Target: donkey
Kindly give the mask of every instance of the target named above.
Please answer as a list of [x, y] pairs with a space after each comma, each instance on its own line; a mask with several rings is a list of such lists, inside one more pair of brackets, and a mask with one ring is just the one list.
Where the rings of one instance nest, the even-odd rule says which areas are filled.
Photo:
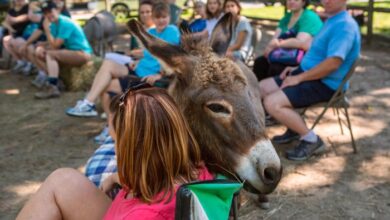
[[162, 63], [166, 72], [174, 75], [173, 81], [168, 89], [169, 93], [175, 100], [188, 121], [201, 148], [203, 161], [212, 172], [219, 173], [232, 177], [233, 173], [238, 175], [240, 179], [246, 181], [244, 186], [248, 191], [263, 195], [270, 193], [275, 189], [281, 177], [281, 162], [273, 146], [265, 134], [265, 118], [260, 96], [260, 91], [254, 74], [241, 62], [235, 62], [223, 56], [227, 49], [235, 23], [230, 14], [225, 14], [215, 28], [209, 43], [205, 40], [186, 34], [182, 36], [181, 46], [173, 46], [148, 34], [139, 22], [132, 20], [127, 23], [130, 33], [137, 37], [144, 47]]

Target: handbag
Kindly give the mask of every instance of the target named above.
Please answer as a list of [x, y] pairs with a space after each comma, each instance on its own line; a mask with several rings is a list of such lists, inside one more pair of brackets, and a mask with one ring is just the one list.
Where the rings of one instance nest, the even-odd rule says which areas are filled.
[[[305, 51], [301, 49], [293, 48], [277, 48], [275, 49], [269, 53], [268, 57], [268, 61], [271, 63], [277, 63], [286, 65], [291, 66], [295, 66], [299, 65], [302, 60], [305, 53]], [[278, 39], [286, 39], [296, 37], [297, 34], [292, 28], [279, 36]]]

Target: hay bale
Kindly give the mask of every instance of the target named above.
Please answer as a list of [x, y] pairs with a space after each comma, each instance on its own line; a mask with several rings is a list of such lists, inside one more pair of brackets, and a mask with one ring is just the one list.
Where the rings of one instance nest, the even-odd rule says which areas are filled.
[[91, 61], [80, 67], [76, 67], [62, 66], [60, 68], [60, 77], [64, 83], [65, 86], [67, 90], [72, 91], [78, 91], [82, 90], [84, 91], [88, 90], [91, 86], [95, 75], [100, 67], [102, 63], [102, 58], [93, 56], [91, 60]]

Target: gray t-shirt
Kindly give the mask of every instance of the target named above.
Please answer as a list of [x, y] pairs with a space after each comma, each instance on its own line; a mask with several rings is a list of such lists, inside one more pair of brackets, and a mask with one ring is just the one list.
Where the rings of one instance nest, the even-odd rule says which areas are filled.
[[251, 25], [250, 25], [249, 21], [246, 17], [242, 16], [240, 16], [238, 23], [233, 33], [229, 46], [233, 45], [236, 42], [239, 32], [243, 31], [247, 33], [244, 42], [239, 51], [235, 51], [234, 54], [235, 57], [240, 59], [243, 60], [247, 55], [250, 50], [251, 45], [252, 29]]

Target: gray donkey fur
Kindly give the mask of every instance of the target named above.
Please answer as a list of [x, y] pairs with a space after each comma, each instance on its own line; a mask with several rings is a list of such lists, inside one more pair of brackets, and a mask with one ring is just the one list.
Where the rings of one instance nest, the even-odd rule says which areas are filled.
[[174, 46], [156, 38], [146, 32], [140, 23], [134, 20], [128, 22], [128, 27], [131, 33], [136, 36], [146, 49], [163, 63], [167, 72], [174, 74], [174, 80], [170, 86], [169, 91], [186, 117], [201, 148], [203, 161], [212, 172], [224, 174], [228, 176], [238, 175], [240, 179], [246, 181], [245, 188], [250, 191], [262, 195], [272, 192], [276, 187], [281, 177], [282, 170], [280, 160], [274, 148], [265, 133], [265, 118], [260, 96], [260, 91], [254, 74], [241, 62], [236, 62], [224, 57], [235, 23], [231, 15], [227, 13], [219, 22], [214, 30], [210, 43], [202, 38], [196, 38], [188, 34], [182, 36], [181, 46]]
[[110, 12], [106, 11], [100, 11], [87, 21], [84, 27], [84, 32], [94, 51], [95, 55], [99, 56], [103, 56], [107, 50], [113, 51], [113, 42], [116, 36], [117, 32], [116, 24], [115, 22], [115, 18]]

